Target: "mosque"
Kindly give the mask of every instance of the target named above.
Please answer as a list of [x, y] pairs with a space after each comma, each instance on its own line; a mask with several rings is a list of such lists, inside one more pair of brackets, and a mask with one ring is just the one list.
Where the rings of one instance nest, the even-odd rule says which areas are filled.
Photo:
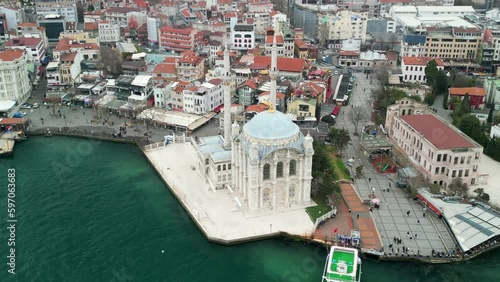
[[276, 102], [276, 82], [278, 75], [276, 37], [272, 49], [271, 68], [269, 72], [271, 80], [270, 99], [271, 104], [269, 110], [258, 114], [241, 127], [238, 123], [231, 124], [230, 109], [231, 105], [230, 88], [231, 79], [229, 55], [229, 49], [226, 44], [224, 52], [224, 71], [223, 75], [224, 99], [224, 135], [204, 137], [198, 139], [195, 146], [198, 156], [198, 170], [209, 185], [210, 190], [227, 189], [233, 192], [236, 196], [238, 204], [242, 210], [249, 211], [253, 213], [278, 211], [311, 205], [311, 182], [312, 158], [314, 153], [313, 146], [313, 139], [309, 134], [305, 136], [300, 132], [299, 127], [284, 114], [273, 109]]

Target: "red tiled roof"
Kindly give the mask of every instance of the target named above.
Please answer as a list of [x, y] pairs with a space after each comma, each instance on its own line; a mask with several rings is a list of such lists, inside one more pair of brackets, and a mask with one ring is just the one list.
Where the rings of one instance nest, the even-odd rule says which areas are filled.
[[186, 51], [188, 52], [184, 52], [182, 57], [177, 61], [180, 63], [186, 63], [193, 64], [197, 65], [202, 62], [203, 58], [204, 57], [198, 56], [198, 54], [197, 53], [190, 51]]
[[422, 134], [425, 138], [437, 148], [442, 150], [456, 148], [465, 148], [476, 147], [463, 136], [452, 129], [446, 124], [431, 114], [425, 115], [410, 115], [402, 116], [401, 119], [418, 132]]
[[228, 11], [224, 13], [224, 18], [226, 18], [237, 17], [237, 13], [233, 11]]
[[41, 38], [19, 37], [21, 38], [16, 38], [8, 40], [5, 44], [7, 47], [16, 46], [38, 46], [42, 40]]
[[77, 54], [78, 53], [65, 53], [61, 54], [60, 59], [60, 61], [69, 61], [73, 62]]
[[24, 55], [24, 50], [16, 49], [11, 49], [9, 50], [1, 51], [0, 54], [0, 61], [13, 61], [20, 58]]
[[456, 87], [452, 87], [450, 88], [449, 89], [449, 94], [452, 95], [465, 96], [463, 95], [469, 94], [469, 96], [486, 96], [486, 92], [484, 88], [480, 87], [459, 87], [461, 88]]
[[[277, 99], [281, 99], [280, 100], [285, 98], [285, 94], [281, 93], [282, 92], [277, 92], [276, 95]], [[258, 96], [260, 97], [270, 95], [270, 91], [266, 91], [262, 93]]]
[[339, 55], [344, 56], [359, 56], [359, 52], [353, 51], [349, 51], [341, 50], [339, 53]]
[[[301, 58], [282, 58], [278, 57], [277, 60], [277, 66], [279, 71], [300, 72], [304, 71], [305, 63], [306, 65], [305, 59]], [[254, 63], [259, 65], [263, 64], [269, 67], [270, 67], [271, 63], [271, 57], [269, 56], [256, 56], [258, 57], [254, 57]]]
[[249, 105], [246, 109], [245, 111], [248, 112], [254, 112], [259, 113], [265, 111], [269, 109], [269, 106], [262, 104], [257, 104], [255, 105]]
[[22, 22], [24, 23], [20, 23], [16, 26], [21, 27], [36, 27], [37, 25], [36, 23], [26, 22]]
[[213, 85], [217, 85], [216, 86], [221, 84], [222, 83], [222, 79], [221, 79], [215, 78], [217, 79], [212, 79], [209, 81], [207, 82]]
[[239, 86], [238, 88], [241, 88], [247, 86], [253, 89], [257, 89], [257, 86], [252, 79], [248, 79], [240, 85]]
[[307, 48], [308, 46], [307, 42], [306, 44], [302, 39], [295, 39], [295, 43], [298, 47], [299, 48]]
[[431, 60], [435, 60], [438, 66], [444, 66], [444, 62], [440, 59], [439, 58], [421, 57], [403, 57], [403, 61], [405, 65], [409, 65], [426, 66]]
[[86, 22], [88, 23], [84, 23], [84, 31], [91, 31], [98, 30], [98, 23], [96, 22]]
[[139, 12], [143, 10], [144, 9], [139, 8], [129, 7], [111, 7], [105, 10], [106, 13], [124, 13], [135, 12]]
[[[284, 43], [283, 36], [281, 35], [276, 35], [276, 44], [282, 44]], [[266, 44], [273, 44], [274, 40], [274, 36], [266, 36]]]
[[167, 63], [161, 63], [156, 65], [153, 71], [153, 73], [158, 74], [176, 74], [176, 68], [175, 64]]
[[26, 122], [25, 118], [0, 118], [0, 124], [3, 125], [9, 125], [22, 124], [26, 123]]
[[217, 4], [220, 5], [230, 5], [232, 2], [232, 0], [217, 0]]

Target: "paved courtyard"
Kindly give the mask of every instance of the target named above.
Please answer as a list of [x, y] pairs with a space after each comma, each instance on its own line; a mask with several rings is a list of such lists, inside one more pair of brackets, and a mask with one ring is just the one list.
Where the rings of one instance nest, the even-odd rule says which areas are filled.
[[[354, 166], [363, 165], [364, 177], [355, 180], [354, 187], [363, 200], [368, 200], [372, 192], [381, 202], [381, 207], [370, 212], [377, 226], [384, 249], [387, 254], [392, 250], [388, 247], [393, 241], [394, 236], [401, 238], [403, 242], [399, 245], [393, 244], [394, 252], [399, 248], [408, 247], [416, 253], [419, 249], [421, 254], [429, 254], [433, 251], [447, 251], [455, 249], [455, 243], [445, 227], [443, 222], [430, 214], [423, 216], [423, 206], [413, 199], [409, 199], [402, 189], [396, 188], [394, 182], [397, 177], [393, 174], [378, 174], [369, 163], [367, 157], [360, 150], [359, 137], [354, 135], [354, 124], [347, 119], [347, 113], [354, 104], [368, 108], [371, 99], [371, 90], [374, 85], [366, 75], [361, 73], [355, 73], [356, 83], [350, 99], [350, 105], [344, 107], [340, 110], [346, 114], [340, 114], [335, 127], [348, 129], [351, 134], [352, 143], [347, 148], [344, 161], [352, 157], [356, 160]], [[391, 186], [387, 193], [382, 191]], [[406, 215], [410, 210], [410, 216]], [[414, 239], [416, 233], [418, 239]], [[360, 130], [364, 125], [360, 125]], [[354, 175], [353, 170], [350, 175]]]
[[312, 235], [314, 225], [302, 205], [290, 208], [276, 208], [272, 211], [263, 211], [256, 215], [243, 208], [243, 212], [238, 206], [233, 193], [227, 189], [212, 191], [197, 170], [198, 157], [195, 149], [191, 143], [176, 143], [145, 152], [148, 158], [159, 172], [161, 177], [166, 181], [174, 194], [183, 204], [192, 217], [203, 230], [210, 239], [227, 243], [233, 243], [248, 240], [257, 237], [275, 235], [281, 232], [297, 235]]

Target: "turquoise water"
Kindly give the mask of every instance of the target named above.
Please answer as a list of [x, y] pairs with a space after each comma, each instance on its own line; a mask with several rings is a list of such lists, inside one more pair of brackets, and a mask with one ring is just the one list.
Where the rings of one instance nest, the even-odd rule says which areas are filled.
[[[0, 176], [2, 187], [0, 193], [0, 281], [182, 281], [320, 281], [326, 253], [322, 248], [300, 243], [286, 242], [278, 239], [233, 246], [222, 246], [208, 242], [198, 230], [135, 146], [60, 137], [32, 137], [28, 141], [16, 145], [14, 157], [0, 160]], [[428, 265], [409, 263], [379, 263], [364, 261], [362, 281], [500, 281], [500, 249], [465, 263], [446, 265]], [[7, 273], [8, 238], [7, 221], [7, 168], [16, 168], [16, 275]]]

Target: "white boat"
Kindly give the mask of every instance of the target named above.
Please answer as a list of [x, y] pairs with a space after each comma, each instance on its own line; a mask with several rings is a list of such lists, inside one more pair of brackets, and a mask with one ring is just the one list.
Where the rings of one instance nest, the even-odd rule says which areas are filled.
[[359, 282], [361, 279], [361, 260], [358, 255], [358, 250], [353, 248], [349, 248], [336, 246], [332, 246], [326, 261], [322, 282]]

